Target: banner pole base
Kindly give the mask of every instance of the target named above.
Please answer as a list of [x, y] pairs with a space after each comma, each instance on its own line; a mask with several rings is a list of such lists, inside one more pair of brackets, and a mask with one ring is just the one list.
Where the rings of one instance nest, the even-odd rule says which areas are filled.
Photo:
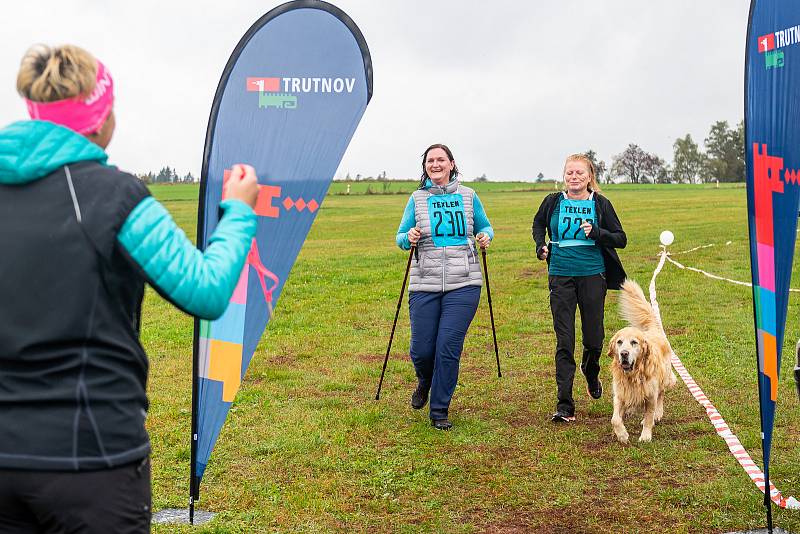
[[152, 522], [156, 524], [186, 524], [201, 525], [211, 521], [217, 513], [199, 510], [194, 510], [192, 521], [190, 523], [190, 513], [189, 509], [163, 509], [153, 514], [152, 518]]
[[766, 488], [765, 497], [765, 503], [767, 511], [767, 527], [769, 534], [773, 534], [773, 529], [771, 508], [772, 502], [768, 495], [769, 488]]

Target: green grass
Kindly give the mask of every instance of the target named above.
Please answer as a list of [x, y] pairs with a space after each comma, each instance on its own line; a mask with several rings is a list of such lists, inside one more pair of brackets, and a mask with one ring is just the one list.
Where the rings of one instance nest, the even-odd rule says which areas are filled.
[[[654, 443], [621, 447], [613, 438], [610, 425], [612, 408], [607, 357], [603, 359], [604, 398], [592, 402], [582, 393], [581, 376], [576, 377], [578, 423], [565, 427], [548, 423], [555, 404], [554, 344], [544, 264], [535, 260], [530, 234], [532, 216], [549, 187], [529, 192], [531, 184], [477, 184], [497, 235], [488, 257], [504, 377], [496, 379], [486, 293], [466, 341], [459, 384], [450, 411], [455, 428], [447, 434], [430, 428], [425, 411], [415, 412], [407, 404], [416, 380], [408, 357], [409, 325], [404, 303], [380, 402], [374, 396], [407, 256], [394, 246], [394, 235], [408, 195], [328, 195], [285, 288], [214, 451], [202, 487], [200, 507], [219, 514], [209, 525], [197, 528], [156, 525], [155, 532], [712, 532], [754, 528], [765, 524], [761, 496], [681, 382], [666, 397], [666, 417], [654, 430]], [[709, 279], [667, 264], [656, 283], [663, 321], [675, 351], [758, 464], [761, 460], [751, 289]], [[620, 253], [628, 274], [646, 288], [658, 260], [658, 236], [664, 228], [675, 232], [674, 252], [713, 242], [716, 246], [676, 257], [679, 262], [737, 280], [749, 281], [745, 190], [740, 186], [611, 186], [606, 189], [628, 232], [629, 246]], [[153, 508], [186, 507], [188, 490], [192, 321], [148, 290], [141, 338], [151, 360], [149, 429], [153, 444]], [[800, 321], [796, 294], [791, 296], [772, 456], [772, 479], [785, 495], [800, 494], [798, 402], [792, 378], [793, 347]], [[197, 186], [153, 187], [190, 237], [195, 236]], [[774, 509], [775, 525], [800, 532], [800, 513]], [[610, 292], [606, 308], [607, 339], [620, 325], [615, 292]], [[639, 418], [631, 415], [626, 422], [633, 438], [639, 435]], [[334, 183], [330, 192], [342, 192], [343, 183]]]

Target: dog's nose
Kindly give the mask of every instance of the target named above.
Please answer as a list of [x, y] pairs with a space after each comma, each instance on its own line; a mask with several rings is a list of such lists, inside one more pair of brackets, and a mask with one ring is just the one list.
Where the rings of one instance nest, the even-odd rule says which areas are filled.
[[622, 350], [621, 352], [620, 350], [620, 355], [623, 359], [627, 359], [629, 355], [629, 351], [627, 350]]

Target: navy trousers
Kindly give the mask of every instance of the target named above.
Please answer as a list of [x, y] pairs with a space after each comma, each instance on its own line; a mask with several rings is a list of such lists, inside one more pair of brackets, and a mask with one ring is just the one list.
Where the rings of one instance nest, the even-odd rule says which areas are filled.
[[461, 353], [468, 328], [476, 312], [480, 298], [481, 286], [467, 286], [446, 292], [429, 292], [415, 291], [409, 293], [409, 308], [411, 328], [411, 338], [410, 353], [418, 381], [425, 387], [430, 389], [430, 419], [447, 419], [450, 402], [457, 383]]

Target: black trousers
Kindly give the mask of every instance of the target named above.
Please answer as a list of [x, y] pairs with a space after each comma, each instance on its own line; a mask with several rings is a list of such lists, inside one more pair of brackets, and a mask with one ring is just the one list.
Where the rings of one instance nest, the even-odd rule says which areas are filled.
[[602, 353], [604, 336], [604, 305], [607, 287], [604, 274], [571, 277], [559, 276], [549, 276], [550, 303], [557, 343], [555, 356], [557, 391], [558, 397], [557, 411], [574, 416], [574, 402], [572, 392], [576, 365], [574, 357], [575, 343], [575, 319], [576, 305], [580, 310], [582, 333], [583, 354], [581, 369], [587, 379], [596, 379], [600, 370], [599, 360]]
[[0, 534], [145, 534], [150, 532], [151, 512], [150, 459], [146, 458], [141, 461], [116, 468], [93, 471], [69, 472], [0, 469]]

